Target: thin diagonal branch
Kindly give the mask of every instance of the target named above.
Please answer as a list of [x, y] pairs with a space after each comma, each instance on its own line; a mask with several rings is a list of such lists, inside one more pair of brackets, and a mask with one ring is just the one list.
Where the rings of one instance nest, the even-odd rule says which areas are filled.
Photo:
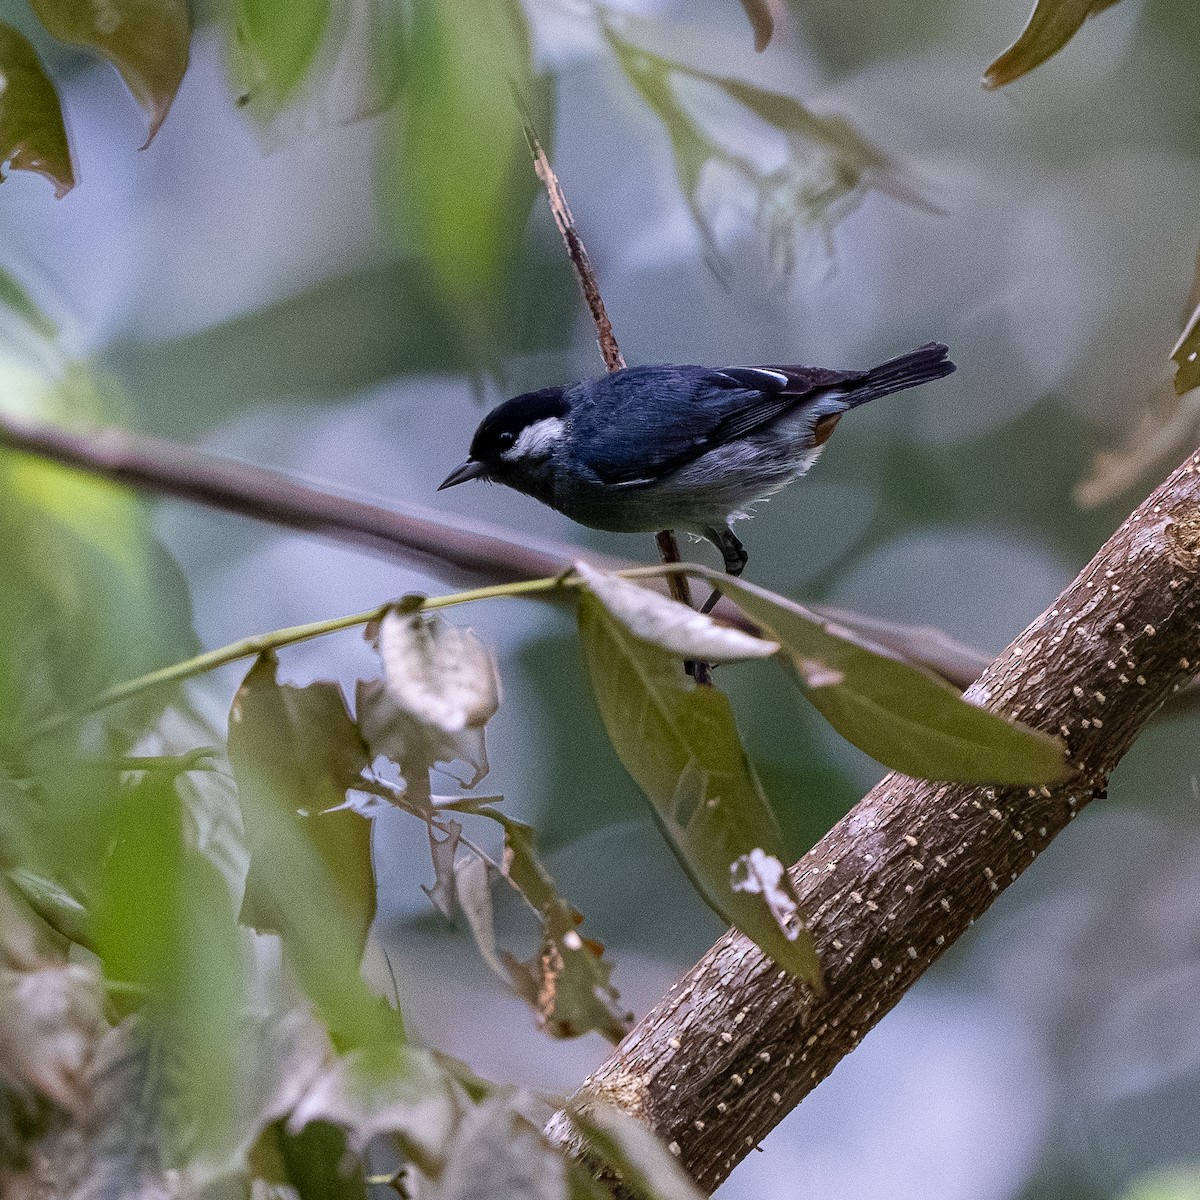
[[[1164, 701], [1193, 677], [1200, 650], [1200, 457], [1197, 452], [1130, 516], [1068, 588], [991, 664], [966, 695], [990, 709], [1063, 737], [1079, 774], [1057, 788], [988, 788], [920, 782], [894, 773], [885, 778], [791, 870], [821, 958], [827, 991], [821, 997], [782, 972], [743, 936], [732, 932], [720, 940], [636, 1027], [585, 1085], [573, 1103], [611, 1102], [641, 1119], [669, 1144], [701, 1187], [710, 1190], [841, 1060], [1094, 797], [1103, 796], [1111, 772]], [[570, 1125], [560, 1113], [550, 1127], [555, 1137], [573, 1141]]]
[[[532, 157], [535, 172], [545, 187], [551, 213], [566, 247], [569, 259], [596, 329], [598, 345], [608, 371], [617, 371], [627, 366], [617, 342], [597, 280], [585, 247], [579, 235], [564, 192], [532, 123], [527, 117], [524, 123], [524, 134]], [[673, 530], [661, 530], [655, 536], [661, 562], [678, 563], [681, 559], [677, 538]], [[668, 587], [673, 598], [691, 607], [690, 583], [685, 575], [673, 574], [668, 579]]]

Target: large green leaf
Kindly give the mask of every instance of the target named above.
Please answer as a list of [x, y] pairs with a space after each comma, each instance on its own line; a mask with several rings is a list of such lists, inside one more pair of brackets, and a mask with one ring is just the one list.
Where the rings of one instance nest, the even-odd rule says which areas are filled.
[[[75, 184], [74, 170], [58, 96], [33, 47], [28, 40], [9, 25], [0, 22], [0, 74], [5, 84], [0, 97], [0, 162], [7, 162], [12, 169], [33, 171], [42, 175], [54, 185], [56, 197], [62, 198]], [[15, 282], [5, 272], [2, 289], [4, 302], [13, 307]]]
[[700, 893], [718, 914], [749, 936], [780, 965], [814, 983], [819, 983], [819, 969], [810, 935], [802, 927], [785, 873], [779, 882], [794, 908], [786, 934], [761, 891], [746, 886], [739, 869], [755, 851], [780, 864], [785, 859], [781, 836], [763, 790], [743, 750], [727, 698], [714, 687], [695, 687], [684, 674], [678, 658], [635, 637], [585, 588], [579, 596], [579, 628], [585, 657], [603, 721], [619, 758], [648, 799], [665, 837]]
[[516, 0], [414, 0], [410, 63], [399, 145], [389, 168], [387, 192], [403, 242], [412, 245], [431, 267], [442, 299], [470, 320], [491, 314], [501, 280], [514, 256], [538, 185], [524, 143], [519, 112], [522, 104], [538, 110], [539, 121], [545, 122], [548, 89], [534, 76], [526, 17]]
[[[142, 505], [124, 489], [25, 455], [0, 452], [0, 487], [6, 500], [0, 508], [0, 536], [6, 551], [0, 559], [0, 603], [6, 618], [0, 637], [0, 741], [19, 742], [40, 719], [59, 716], [85, 703], [105, 688], [196, 653], [186, 586], [177, 567], [153, 538]], [[113, 401], [96, 377], [80, 364], [68, 367], [63, 378], [55, 382], [0, 358], [0, 408], [52, 420], [89, 420], [111, 410]], [[104, 714], [108, 729], [135, 728], [160, 711], [165, 698], [160, 693]]]
[[191, 1100], [192, 1116], [203, 1126], [218, 1132], [229, 1109], [237, 1063], [236, 1039], [244, 996], [243, 958], [231, 894], [213, 864], [185, 843], [181, 806], [171, 773], [153, 772], [127, 791], [113, 812], [111, 844], [93, 914], [91, 938], [109, 980], [135, 985], [144, 995], [147, 1013], [163, 1036], [170, 1053], [180, 1061], [183, 1092]]
[[995, 88], [1010, 83], [1043, 63], [1062, 49], [1079, 30], [1087, 18], [1113, 5], [1117, 0], [1038, 0], [1018, 40], [986, 69], [983, 80], [986, 87]]
[[1061, 742], [968, 702], [954, 688], [932, 673], [908, 663], [793, 602], [748, 583], [714, 572], [704, 574], [751, 618], [783, 645], [798, 679], [812, 703], [844, 737], [888, 767], [916, 777], [967, 783], [1036, 784], [1055, 782], [1071, 774]]
[[278, 930], [305, 987], [337, 1035], [347, 1044], [360, 1045], [399, 1035], [399, 1024], [367, 989], [360, 972], [364, 944], [374, 912], [376, 889], [370, 854], [370, 822], [356, 811], [337, 810], [367, 764], [366, 750], [335, 683], [316, 683], [302, 689], [276, 683], [274, 659], [259, 658], [238, 690], [230, 715], [228, 750], [236, 779], [251, 862], [242, 919], [260, 929]]
[[146, 146], [152, 141], [168, 112], [188, 66], [191, 23], [187, 0], [47, 0], [30, 0], [30, 6], [48, 32], [63, 42], [94, 51], [113, 65], [150, 120]]

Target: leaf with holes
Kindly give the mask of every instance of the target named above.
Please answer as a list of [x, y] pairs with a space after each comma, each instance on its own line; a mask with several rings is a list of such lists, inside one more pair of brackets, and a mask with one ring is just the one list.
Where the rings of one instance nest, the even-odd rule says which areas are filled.
[[755, 623], [784, 645], [788, 660], [808, 699], [843, 736], [884, 765], [912, 776], [950, 782], [1024, 785], [1056, 782], [1071, 774], [1063, 745], [1054, 738], [972, 704], [944, 680], [899, 658], [793, 602], [754, 585], [713, 571], [702, 573]]
[[[29, 41], [9, 25], [0, 22], [0, 77], [4, 83], [0, 105], [0, 162], [7, 162], [13, 170], [31, 171], [40, 174], [53, 184], [57, 198], [64, 196], [75, 184], [74, 169], [61, 109], [55, 88]], [[18, 285], [5, 272], [3, 289], [5, 302], [23, 312], [36, 311]]]
[[637, 639], [586, 589], [579, 596], [579, 629], [589, 673], [605, 727], [619, 758], [644, 793], [666, 839], [702, 896], [718, 914], [752, 939], [782, 967], [819, 986], [820, 972], [811, 937], [799, 921], [782, 928], [761, 895], [734, 889], [731, 870], [736, 862], [756, 849], [781, 860], [784, 856], [781, 834], [757, 776], [746, 758], [727, 698], [714, 687], [695, 687], [686, 679], [678, 659]]
[[144, 148], [150, 144], [166, 117], [188, 67], [191, 20], [186, 0], [51, 0], [30, 0], [31, 8], [48, 32], [63, 42], [95, 52], [115, 66], [137, 103], [149, 115], [150, 123]]

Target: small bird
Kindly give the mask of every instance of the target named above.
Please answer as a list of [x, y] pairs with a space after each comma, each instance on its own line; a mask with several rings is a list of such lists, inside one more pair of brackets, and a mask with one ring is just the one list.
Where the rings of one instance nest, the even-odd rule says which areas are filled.
[[501, 483], [545, 503], [587, 527], [618, 532], [645, 532], [669, 528], [698, 533], [719, 548], [727, 573], [740, 576], [749, 558], [730, 526], [753, 503], [771, 496], [809, 470], [844, 413], [866, 402], [946, 376], [955, 370], [945, 345], [934, 342], [863, 372], [796, 366], [710, 368], [683, 364], [629, 367], [592, 380], [522, 394], [497, 406], [482, 420], [471, 443], [469, 458], [446, 477], [438, 491], [477, 478]]

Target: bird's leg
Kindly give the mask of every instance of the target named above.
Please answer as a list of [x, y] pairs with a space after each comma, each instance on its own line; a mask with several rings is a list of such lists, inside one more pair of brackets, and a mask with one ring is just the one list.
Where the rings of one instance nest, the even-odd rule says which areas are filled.
[[[741, 575], [748, 562], [748, 554], [740, 541], [728, 525], [723, 529], [709, 527], [703, 533], [721, 552], [726, 573], [736, 577]], [[709, 613], [715, 606], [720, 597], [720, 591], [714, 588], [700, 609], [703, 614]]]

